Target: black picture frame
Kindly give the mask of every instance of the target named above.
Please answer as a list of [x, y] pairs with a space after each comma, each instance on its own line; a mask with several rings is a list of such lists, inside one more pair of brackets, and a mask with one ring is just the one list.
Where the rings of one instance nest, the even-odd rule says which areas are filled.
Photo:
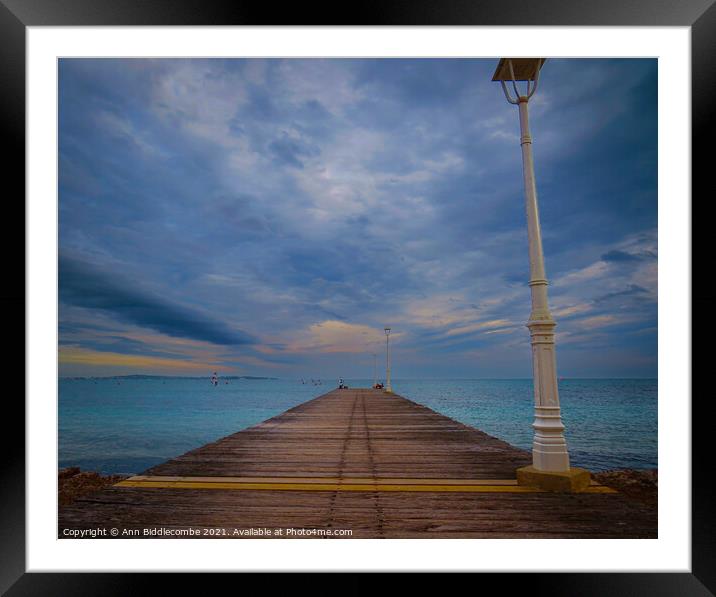
[[[346, 10], [345, 4], [288, 4], [280, 7], [244, 2], [222, 2], [201, 0], [0, 0], [0, 137], [8, 150], [3, 160], [6, 232], [24, 222], [25, 160], [25, 28], [35, 26], [168, 25], [454, 25], [679, 26], [692, 28], [692, 197], [715, 192], [708, 144], [716, 135], [716, 119], [711, 106], [716, 104], [716, 7], [713, 0], [684, 0], [658, 3], [647, 0], [545, 0], [525, 2], [498, 0], [387, 0], [355, 3]], [[8, 595], [91, 595], [144, 594], [157, 591], [156, 582], [164, 592], [180, 582], [183, 590], [207, 590], [204, 575], [96, 573], [25, 573], [25, 467], [24, 434], [25, 408], [17, 393], [8, 393], [4, 396], [0, 496], [0, 590]], [[710, 480], [713, 464], [708, 462], [707, 438], [712, 435], [708, 393], [692, 394], [692, 573], [577, 573], [513, 574], [509, 579], [509, 590], [554, 595], [716, 595], [716, 518], [713, 513], [716, 496]], [[699, 341], [713, 336], [716, 278], [703, 271], [699, 280], [697, 262], [710, 263], [711, 245], [706, 240], [707, 217], [693, 217], [699, 203], [692, 200], [692, 318], [698, 318], [692, 337], [692, 367], [705, 368], [709, 350], [697, 350]], [[6, 283], [0, 296], [6, 317], [6, 340], [23, 337], [19, 312], [25, 313], [24, 266], [11, 258], [5, 260]], [[13, 344], [12, 356], [6, 362], [6, 373], [19, 379], [25, 353]], [[340, 579], [340, 585], [356, 593], [374, 584], [369, 575], [354, 575], [350, 582]], [[17, 254], [19, 240], [8, 233], [3, 235], [6, 257]], [[481, 573], [479, 585], [505, 583], [504, 574]], [[298, 584], [293, 575], [282, 575], [280, 581], [271, 580], [272, 589]], [[670, 198], [689, 207], [689, 197]], [[432, 581], [423, 577], [419, 583], [429, 589]], [[690, 400], [688, 395], [668, 399]], [[439, 579], [442, 592], [445, 588], [445, 579]], [[19, 436], [9, 433], [10, 429], [20, 430]]]

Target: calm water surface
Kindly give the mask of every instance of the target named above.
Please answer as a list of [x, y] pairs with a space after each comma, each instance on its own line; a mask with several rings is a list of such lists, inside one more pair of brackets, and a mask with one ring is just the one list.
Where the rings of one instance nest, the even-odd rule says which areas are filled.
[[[105, 473], [138, 473], [158, 463], [262, 421], [334, 388], [335, 382], [317, 386], [293, 380], [231, 380], [214, 387], [205, 379], [179, 378], [99, 378], [95, 379], [60, 379], [59, 384], [59, 467], [76, 466]], [[626, 467], [639, 468], [657, 467], [657, 379], [564, 379], [559, 385], [563, 416], [572, 464], [595, 470]], [[526, 449], [531, 449], [533, 412], [532, 381], [526, 380], [396, 380], [393, 384], [394, 391], [436, 411]], [[346, 380], [350, 387], [369, 387], [372, 380]]]

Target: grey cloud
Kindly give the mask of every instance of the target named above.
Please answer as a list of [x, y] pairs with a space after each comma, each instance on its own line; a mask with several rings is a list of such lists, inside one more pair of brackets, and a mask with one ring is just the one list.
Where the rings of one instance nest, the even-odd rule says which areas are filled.
[[275, 160], [280, 163], [302, 169], [304, 168], [304, 162], [299, 158], [312, 157], [320, 154], [320, 150], [297, 139], [291, 137], [284, 131], [282, 136], [269, 144], [269, 149]]
[[631, 283], [626, 289], [609, 293], [593, 299], [595, 303], [601, 303], [615, 298], [636, 297], [644, 297], [649, 294], [648, 290], [640, 286]]
[[643, 261], [656, 259], [656, 255], [650, 251], [646, 251], [638, 253], [629, 253], [619, 250], [613, 250], [604, 254], [601, 258], [603, 261], [619, 263], [639, 262]]
[[255, 341], [249, 334], [236, 330], [193, 309], [174, 303], [169, 300], [140, 290], [130, 282], [119, 279], [113, 274], [107, 274], [84, 262], [61, 255], [59, 262], [60, 301], [64, 303], [108, 313], [125, 322], [152, 329], [171, 336], [188, 338], [220, 345], [241, 345], [251, 344]]

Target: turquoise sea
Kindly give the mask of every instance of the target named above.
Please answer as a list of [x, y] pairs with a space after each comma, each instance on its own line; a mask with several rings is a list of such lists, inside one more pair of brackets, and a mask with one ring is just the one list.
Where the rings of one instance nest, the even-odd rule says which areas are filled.
[[[104, 473], [137, 473], [177, 455], [260, 422], [334, 388], [335, 379], [318, 386], [296, 380], [231, 379], [213, 387], [207, 378], [119, 378], [64, 378], [59, 380], [59, 467], [75, 466]], [[616, 468], [657, 468], [657, 379], [562, 379], [558, 385], [572, 464], [595, 471]], [[533, 412], [532, 380], [528, 379], [490, 380], [398, 380], [392, 383], [395, 392], [436, 411], [526, 449], [531, 449]], [[347, 380], [349, 387], [370, 387], [372, 380]]]

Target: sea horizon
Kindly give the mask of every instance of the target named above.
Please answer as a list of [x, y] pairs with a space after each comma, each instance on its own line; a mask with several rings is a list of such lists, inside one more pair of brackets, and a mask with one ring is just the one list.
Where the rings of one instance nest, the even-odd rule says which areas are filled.
[[[126, 375], [82, 376], [58, 376], [58, 380], [85, 379], [111, 379], [128, 378], [147, 379], [151, 378], [172, 379], [211, 379], [211, 374], [201, 376], [193, 375], [165, 375], [143, 374], [124, 374]], [[491, 380], [531, 380], [531, 377], [449, 377], [392, 377], [393, 381], [399, 381], [403, 380], [410, 381], [468, 381]], [[658, 380], [658, 377], [638, 376], [559, 376], [559, 380], [632, 380]], [[284, 377], [241, 375], [217, 375], [223, 379], [281, 380], [282, 381], [308, 379], [336, 379], [340, 376], [326, 377]], [[364, 381], [369, 378], [357, 377], [344, 377], [343, 380], [359, 380]]]

